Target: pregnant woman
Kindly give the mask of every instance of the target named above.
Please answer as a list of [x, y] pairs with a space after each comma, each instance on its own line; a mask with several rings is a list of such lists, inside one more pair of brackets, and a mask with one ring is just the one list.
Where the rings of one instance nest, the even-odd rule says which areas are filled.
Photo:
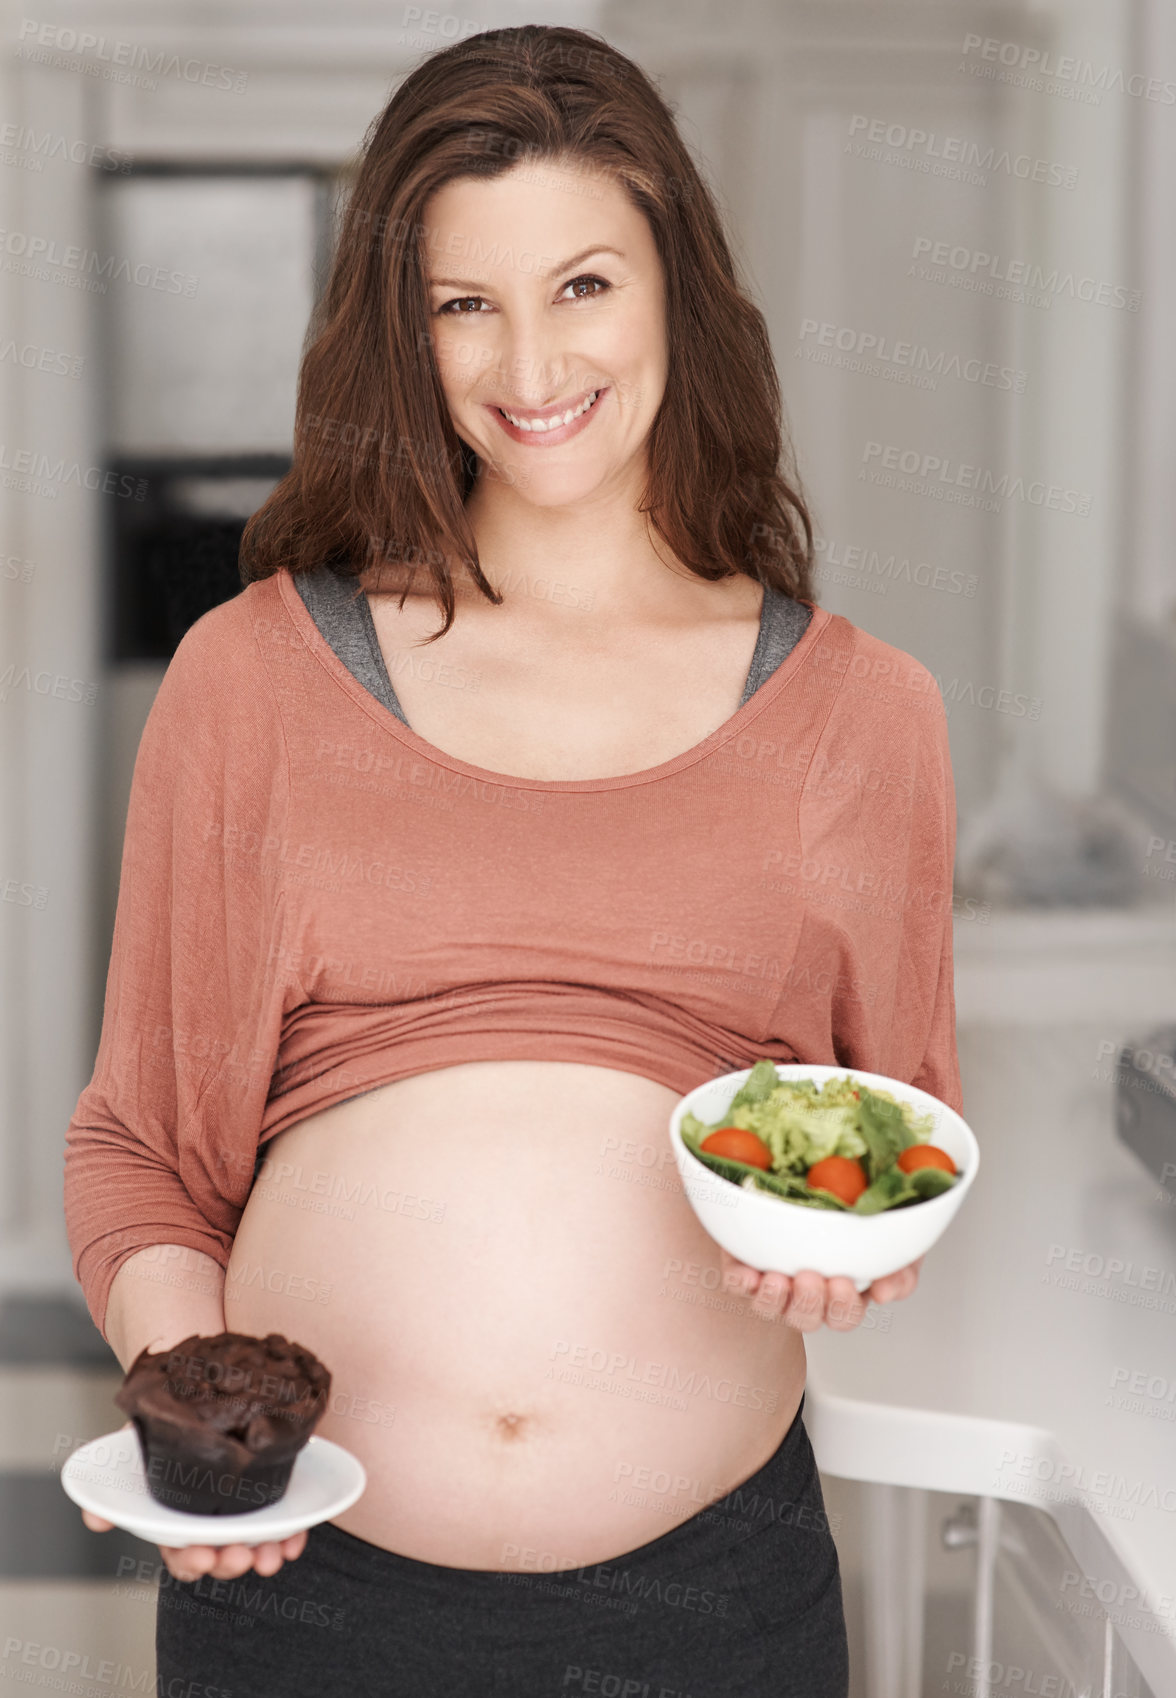
[[839, 1568], [803, 1417], [806, 1331], [860, 1326], [867, 1305], [909, 1295], [917, 1265], [857, 1293], [849, 1279], [759, 1274], [728, 1259], [703, 1232], [676, 1177], [667, 1124], [681, 1093], [761, 1057], [884, 1071], [962, 1106], [954, 1034], [951, 905], [955, 812], [944, 708], [927, 668], [813, 601], [811, 520], [783, 459], [780, 401], [764, 321], [740, 287], [716, 209], [657, 90], [631, 61], [581, 31], [530, 26], [466, 38], [409, 75], [370, 134], [302, 366], [292, 469], [245, 528], [241, 593], [198, 619], [176, 649], [147, 720], [134, 772], [99, 1057], [67, 1133], [66, 1205], [76, 1276], [120, 1363], [194, 1333], [277, 1331], [312, 1348], [333, 1372], [330, 1407], [318, 1430], [362, 1459], [369, 1485], [350, 1510], [276, 1545], [166, 1548], [156, 1617], [160, 1688], [256, 1698], [610, 1693], [667, 1698], [845, 1698], [849, 1673]]

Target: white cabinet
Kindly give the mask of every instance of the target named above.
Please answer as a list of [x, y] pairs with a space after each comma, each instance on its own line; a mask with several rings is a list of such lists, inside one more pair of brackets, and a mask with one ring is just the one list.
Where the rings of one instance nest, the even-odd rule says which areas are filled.
[[[851, 1698], [899, 1698], [946, 1693], [968, 1698], [1167, 1698], [1148, 1685], [1118, 1628], [1163, 1632], [1170, 1624], [1160, 1611], [1176, 1607], [1174, 1599], [1141, 1600], [1130, 1586], [1085, 1571], [1049, 1514], [1039, 1508], [994, 1498], [952, 1498], [947, 1494], [863, 1483], [847, 1487], [856, 1498], [854, 1522], [841, 1525], [838, 1541], [847, 1575], [846, 1600], [851, 1622], [851, 1648], [855, 1650]], [[827, 1498], [839, 1505], [846, 1501], [847, 1482], [826, 1482]]]
[[[979, 1698], [1006, 1694], [1038, 1694], [1047, 1698], [1155, 1698], [1115, 1630], [1115, 1619], [1129, 1612], [1132, 1604], [1119, 1598], [1121, 1588], [1083, 1571], [1051, 1517], [1040, 1508], [994, 1499], [988, 1501], [996, 1526], [996, 1547], [992, 1563], [991, 1610], [987, 1664], [961, 1671], [972, 1677], [967, 1689]], [[988, 1555], [976, 1544], [978, 1595], [985, 1584], [981, 1568]]]
[[822, 1474], [822, 1487], [840, 1557], [851, 1657], [850, 1698], [929, 1698], [946, 1693], [962, 1698], [1172, 1698], [1169, 1682], [1149, 1683], [1127, 1641], [1171, 1633], [1176, 1597], [1141, 1598], [1130, 1583], [1089, 1572], [1077, 1558], [1049, 1513], [1037, 1507], [994, 1498], [871, 1484]]

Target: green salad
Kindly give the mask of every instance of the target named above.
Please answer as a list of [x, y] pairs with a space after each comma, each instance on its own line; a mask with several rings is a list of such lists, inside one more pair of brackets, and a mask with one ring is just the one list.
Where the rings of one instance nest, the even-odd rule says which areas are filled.
[[891, 1093], [856, 1082], [850, 1074], [827, 1079], [823, 1087], [812, 1080], [780, 1081], [772, 1060], [758, 1060], [721, 1120], [709, 1127], [689, 1111], [682, 1118], [681, 1135], [690, 1152], [723, 1178], [747, 1188], [766, 1191], [798, 1205], [866, 1215], [922, 1202], [951, 1188], [959, 1177], [953, 1158], [930, 1142], [935, 1118], [899, 1101]]

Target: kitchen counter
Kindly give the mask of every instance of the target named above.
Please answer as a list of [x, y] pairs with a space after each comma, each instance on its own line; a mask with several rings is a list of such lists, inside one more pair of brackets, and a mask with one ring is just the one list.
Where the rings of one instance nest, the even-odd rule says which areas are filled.
[[1051, 1515], [1138, 1667], [1158, 1694], [1176, 1693], [1176, 1186], [1167, 1194], [1114, 1135], [1112, 1078], [1120, 1021], [1081, 1024], [972, 1027], [959, 1035], [965, 1114], [981, 1145], [982, 1167], [960, 1213], [925, 1259], [915, 1295], [883, 1310], [888, 1322], [841, 1335], [825, 1329], [806, 1338], [809, 1372], [805, 1419], [821, 1470], [850, 1479], [1017, 1501]]

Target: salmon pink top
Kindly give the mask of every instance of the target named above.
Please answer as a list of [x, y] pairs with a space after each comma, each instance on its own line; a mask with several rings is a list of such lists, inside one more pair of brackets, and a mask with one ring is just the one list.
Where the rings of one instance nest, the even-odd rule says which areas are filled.
[[315, 1111], [405, 1076], [475, 1060], [548, 1058], [639, 1073], [679, 1093], [763, 1057], [877, 1071], [917, 1085], [960, 1110], [952, 967], [952, 878], [956, 824], [946, 713], [934, 676], [916, 659], [818, 606], [793, 650], [728, 721], [694, 747], [649, 769], [613, 778], [545, 780], [499, 775], [438, 751], [365, 690], [326, 641], [284, 569], [204, 614], [186, 633], [165, 671], [135, 759], [98, 1056], [66, 1134], [65, 1209], [75, 1273], [100, 1330], [112, 1279], [126, 1257], [154, 1243], [190, 1245], [226, 1265], [263, 1142]]

